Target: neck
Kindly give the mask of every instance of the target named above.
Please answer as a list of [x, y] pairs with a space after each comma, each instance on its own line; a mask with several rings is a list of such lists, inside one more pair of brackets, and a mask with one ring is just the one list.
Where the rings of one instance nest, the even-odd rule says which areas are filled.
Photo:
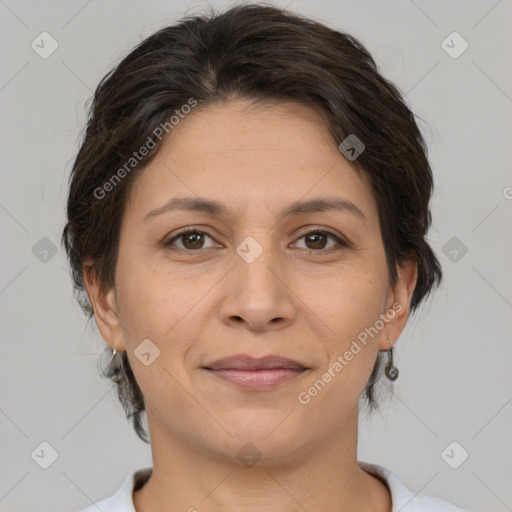
[[306, 510], [321, 510], [325, 512], [391, 512], [391, 499], [387, 486], [377, 478], [361, 470], [357, 461], [357, 407], [346, 422], [346, 428], [327, 443], [304, 447], [284, 462], [262, 458], [253, 465], [244, 466], [237, 460], [229, 460], [219, 454], [207, 453], [164, 431], [150, 410], [147, 411], [151, 434], [153, 459], [153, 472], [147, 483], [133, 494], [133, 501], [137, 512], [162, 512], [187, 511], [232, 512], [242, 510], [246, 512], [259, 512], [270, 509], [277, 512], [302, 512]]

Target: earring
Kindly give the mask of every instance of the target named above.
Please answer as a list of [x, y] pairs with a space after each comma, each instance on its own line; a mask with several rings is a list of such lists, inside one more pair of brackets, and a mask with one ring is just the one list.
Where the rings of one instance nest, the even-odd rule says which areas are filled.
[[112, 350], [112, 357], [109, 364], [111, 363], [117, 354], [118, 352], [114, 347]]
[[[388, 352], [388, 362], [385, 368], [385, 374], [391, 381], [395, 381], [398, 377], [399, 373], [398, 369], [394, 366], [393, 361], [393, 347], [391, 347]], [[391, 343], [389, 339], [388, 340], [388, 344], [390, 344]]]

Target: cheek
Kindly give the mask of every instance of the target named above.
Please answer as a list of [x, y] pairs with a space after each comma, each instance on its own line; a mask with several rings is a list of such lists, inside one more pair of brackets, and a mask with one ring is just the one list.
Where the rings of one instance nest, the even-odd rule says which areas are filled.
[[303, 285], [297, 294], [304, 299], [304, 303], [313, 310], [329, 329], [328, 331], [335, 341], [342, 343], [350, 338], [358, 335], [360, 331], [374, 324], [382, 310], [382, 306], [385, 302], [387, 290], [387, 284], [382, 274], [377, 268], [354, 266], [341, 268], [326, 279], [318, 280], [315, 287], [309, 278], [302, 281]]
[[116, 282], [121, 313], [128, 332], [133, 332], [140, 336], [162, 340], [167, 332], [184, 317], [197, 300], [197, 290], [192, 286], [183, 286], [181, 280], [170, 273], [149, 266], [147, 262], [142, 261], [138, 262], [132, 261], [119, 262]]
[[[131, 273], [124, 280], [120, 280], [120, 298], [124, 335], [134, 376], [149, 406], [156, 410], [165, 402], [173, 411], [187, 407], [187, 401], [183, 397], [183, 386], [189, 387], [185, 363], [188, 353], [201, 330], [201, 326], [196, 322], [197, 318], [194, 307], [198, 300], [196, 292], [187, 292], [178, 286], [175, 279], [166, 279], [156, 273], [146, 270]], [[150, 362], [146, 366], [142, 353], [150, 353], [149, 358]], [[142, 351], [143, 346], [148, 347]]]
[[[120, 266], [118, 274], [118, 291], [121, 317], [126, 345], [134, 358], [133, 367], [136, 378], [141, 379], [141, 388], [148, 385], [151, 390], [160, 382], [165, 387], [169, 387], [173, 380], [171, 376], [165, 373], [165, 368], [182, 383], [188, 382], [187, 368], [186, 364], [195, 346], [205, 330], [204, 325], [208, 318], [204, 296], [213, 285], [206, 279], [198, 281], [176, 276], [176, 272], [156, 271], [147, 265]], [[146, 367], [135, 356], [142, 341], [148, 339], [158, 348], [154, 351], [159, 354], [154, 364]]]
[[371, 374], [377, 356], [381, 325], [380, 316], [387, 292], [385, 275], [374, 268], [370, 271], [362, 271], [361, 268], [352, 267], [339, 273], [339, 277], [331, 279], [321, 292], [309, 293], [309, 304], [320, 320], [319, 325], [323, 333], [320, 340], [328, 356], [324, 365], [315, 376], [316, 380], [320, 379], [327, 384], [322, 399], [334, 404], [342, 395], [350, 400], [363, 390]]

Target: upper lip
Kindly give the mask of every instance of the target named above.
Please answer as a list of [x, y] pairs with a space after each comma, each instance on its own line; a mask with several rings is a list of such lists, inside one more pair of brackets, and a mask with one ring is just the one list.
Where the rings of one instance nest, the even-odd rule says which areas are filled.
[[278, 369], [284, 369], [303, 370], [308, 369], [307, 367], [294, 360], [278, 356], [272, 355], [256, 358], [246, 355], [236, 355], [224, 358], [223, 358], [204, 366], [204, 368], [211, 370], [222, 370], [226, 369], [245, 370]]

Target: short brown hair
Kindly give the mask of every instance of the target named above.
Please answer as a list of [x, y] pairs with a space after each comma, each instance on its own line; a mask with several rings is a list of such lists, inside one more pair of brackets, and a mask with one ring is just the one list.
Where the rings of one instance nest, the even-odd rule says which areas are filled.
[[[61, 238], [69, 258], [76, 297], [90, 321], [93, 311], [84, 286], [83, 264], [88, 257], [94, 262], [91, 267], [104, 291], [113, 288], [121, 221], [128, 195], [135, 178], [158, 153], [160, 143], [101, 199], [95, 194], [174, 112], [193, 97], [201, 108], [216, 102], [238, 98], [277, 102], [296, 101], [314, 109], [322, 116], [336, 145], [353, 133], [365, 144], [365, 150], [351, 164], [369, 183], [377, 205], [390, 282], [397, 283], [396, 264], [411, 259], [417, 262], [418, 275], [410, 306], [412, 312], [442, 278], [441, 266], [425, 238], [431, 223], [429, 203], [433, 188], [433, 178], [427, 155], [427, 148], [414, 117], [397, 88], [379, 73], [375, 62], [364, 46], [352, 36], [291, 12], [265, 4], [244, 4], [217, 14], [212, 8], [206, 15], [189, 15], [174, 25], [165, 27], [144, 40], [101, 80], [95, 92], [88, 118], [86, 132], [71, 171], [66, 224]], [[134, 377], [127, 355], [123, 353], [115, 357], [104, 373], [116, 383], [119, 398], [139, 438], [148, 443], [140, 417], [145, 409], [143, 395]], [[375, 389], [382, 354], [379, 354], [363, 396], [371, 409], [376, 408]]]

